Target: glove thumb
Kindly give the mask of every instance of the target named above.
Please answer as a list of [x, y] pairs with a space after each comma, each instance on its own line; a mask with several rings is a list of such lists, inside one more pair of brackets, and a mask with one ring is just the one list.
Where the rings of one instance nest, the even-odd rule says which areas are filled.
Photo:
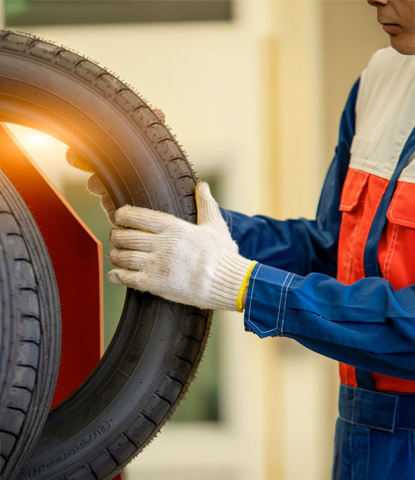
[[214, 198], [212, 197], [208, 183], [203, 182], [199, 182], [196, 187], [195, 196], [197, 208], [197, 224], [212, 223], [216, 224], [224, 222], [218, 205]]

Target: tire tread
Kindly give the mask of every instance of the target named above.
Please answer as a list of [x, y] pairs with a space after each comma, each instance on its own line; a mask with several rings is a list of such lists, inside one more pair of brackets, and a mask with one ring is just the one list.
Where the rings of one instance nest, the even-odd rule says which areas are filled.
[[[80, 82], [100, 93], [103, 99], [116, 107], [143, 134], [145, 142], [150, 146], [157, 156], [165, 176], [180, 207], [182, 218], [196, 224], [197, 214], [194, 192], [197, 178], [186, 158], [185, 153], [168, 126], [152, 109], [151, 104], [142, 97], [127, 83], [122, 81], [107, 69], [101, 67], [91, 59], [81, 56], [76, 52], [32, 36], [3, 31], [0, 37], [0, 49], [35, 58], [46, 64], [52, 64], [66, 74], [73, 76]], [[132, 418], [129, 425], [124, 425], [121, 435], [83, 466], [76, 464], [71, 472], [65, 472], [67, 480], [93, 480], [110, 479], [143, 448], [150, 443], [183, 397], [194, 377], [198, 365], [202, 357], [210, 326], [211, 313], [198, 310], [188, 306], [181, 319], [180, 332], [171, 352], [171, 360], [165, 367], [164, 373], [158, 378], [136, 417]], [[109, 452], [118, 452], [120, 438], [129, 445], [134, 445], [136, 451], [116, 464]], [[139, 200], [144, 193], [144, 187], [132, 194], [134, 200]], [[54, 480], [62, 477], [45, 477]], [[118, 454], [114, 457], [122, 459]]]

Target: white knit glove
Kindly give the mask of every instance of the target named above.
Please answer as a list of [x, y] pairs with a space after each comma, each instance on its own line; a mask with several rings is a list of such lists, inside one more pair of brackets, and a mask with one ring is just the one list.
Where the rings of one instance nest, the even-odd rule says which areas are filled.
[[109, 239], [115, 248], [109, 254], [110, 259], [115, 266], [122, 267], [109, 272], [108, 278], [111, 283], [145, 291], [172, 301], [191, 305], [201, 308], [223, 310], [242, 310], [241, 301], [255, 263], [239, 255], [237, 245], [232, 239], [228, 228], [206, 183], [198, 183], [196, 191], [198, 210], [198, 225], [192, 224], [172, 215], [135, 206], [124, 206], [115, 212], [115, 221], [121, 227], [112, 229]]
[[106, 188], [87, 160], [82, 157], [73, 149], [69, 148], [66, 153], [66, 157], [69, 164], [83, 171], [92, 173], [92, 175], [88, 178], [86, 186], [89, 192], [94, 195], [100, 197], [101, 206], [107, 215], [109, 222], [115, 225], [114, 215], [116, 208]]
[[93, 174], [88, 178], [86, 186], [89, 192], [96, 196], [100, 196], [100, 203], [102, 208], [105, 212], [110, 222], [115, 226], [115, 219], [114, 217], [116, 209], [115, 205], [106, 188], [100, 179], [97, 174]]

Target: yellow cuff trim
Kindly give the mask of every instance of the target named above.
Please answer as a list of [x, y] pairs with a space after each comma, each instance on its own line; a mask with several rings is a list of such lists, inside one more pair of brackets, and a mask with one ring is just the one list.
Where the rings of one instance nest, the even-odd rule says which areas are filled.
[[248, 270], [246, 274], [238, 295], [236, 306], [238, 312], [243, 312], [244, 309], [243, 304], [243, 299], [245, 292], [248, 287], [250, 279], [250, 277], [254, 268], [257, 263], [258, 262], [253, 262]]

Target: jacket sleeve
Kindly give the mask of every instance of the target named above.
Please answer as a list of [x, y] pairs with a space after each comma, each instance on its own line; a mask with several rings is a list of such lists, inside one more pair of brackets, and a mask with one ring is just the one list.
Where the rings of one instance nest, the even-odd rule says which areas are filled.
[[318, 274], [310, 274], [304, 277], [262, 264], [257, 264], [252, 274], [248, 290], [245, 314], [245, 327], [262, 338], [268, 336], [284, 336], [292, 338], [312, 350], [334, 359], [365, 370], [401, 378], [415, 379], [415, 285], [395, 291], [387, 281], [378, 277], [368, 277], [348, 286], [326, 275]]
[[222, 214], [228, 225], [232, 236], [238, 244], [241, 255], [269, 266], [280, 268], [301, 275], [305, 275], [311, 272], [323, 273], [332, 276], [336, 276], [337, 264], [337, 251], [341, 217], [339, 210], [341, 191], [347, 171], [350, 157], [350, 146], [354, 135], [355, 119], [355, 106], [359, 84], [359, 79], [351, 91], [341, 119], [338, 143], [333, 161], [330, 167], [323, 187], [315, 220], [300, 219], [280, 221], [264, 216], [255, 216], [251, 217], [228, 210], [222, 209]]

